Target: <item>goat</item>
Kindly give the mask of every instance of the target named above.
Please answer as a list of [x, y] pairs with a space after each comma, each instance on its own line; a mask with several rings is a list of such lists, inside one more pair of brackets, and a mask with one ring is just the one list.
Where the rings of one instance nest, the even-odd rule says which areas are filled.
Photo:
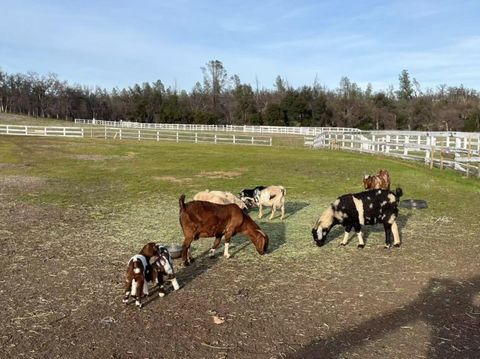
[[153, 242], [150, 242], [145, 245], [140, 252], [140, 254], [148, 258], [151, 268], [151, 273], [147, 277], [147, 281], [151, 282], [155, 281], [159, 288], [159, 297], [164, 297], [165, 293], [163, 285], [164, 281], [164, 275], [172, 283], [174, 290], [178, 290], [180, 287], [175, 275], [172, 258], [167, 248]]
[[380, 170], [378, 174], [376, 175], [365, 175], [363, 181], [364, 188], [367, 190], [370, 189], [377, 189], [390, 190], [390, 187], [391, 183], [389, 174], [387, 170]]
[[204, 190], [206, 191], [198, 192], [193, 198], [194, 200], [201, 201], [205, 201], [218, 204], [228, 204], [233, 203], [239, 206], [242, 210], [246, 210], [247, 208], [246, 204], [230, 192], [218, 191], [212, 191]]
[[252, 207], [257, 204], [255, 199], [258, 193], [262, 190], [266, 188], [266, 186], [256, 186], [255, 188], [251, 189], [243, 189], [243, 190], [239, 192], [238, 196], [247, 206], [248, 207]]
[[237, 206], [233, 204], [221, 205], [204, 201], [192, 201], [185, 204], [185, 195], [181, 195], [179, 199], [179, 214], [180, 222], [184, 236], [182, 248], [182, 260], [184, 265], [187, 266], [193, 261], [189, 253], [191, 242], [200, 238], [215, 237], [215, 240], [210, 250], [210, 256], [214, 258], [216, 248], [218, 247], [223, 236], [225, 243], [224, 256], [227, 258], [231, 257], [228, 250], [231, 238], [237, 233], [241, 233], [249, 237], [259, 254], [263, 255], [267, 250], [269, 238], [252, 219]]
[[390, 248], [392, 244], [392, 234], [393, 236], [393, 245], [398, 248], [401, 244], [400, 237], [396, 220], [398, 216], [398, 202], [403, 193], [402, 188], [397, 188], [395, 192], [384, 190], [371, 190], [353, 194], [347, 194], [337, 198], [322, 214], [312, 230], [313, 238], [317, 245], [321, 246], [325, 243], [327, 235], [333, 226], [340, 224], [345, 228], [344, 238], [341, 243], [343, 246], [347, 244], [350, 231], [353, 228], [357, 234], [359, 242], [358, 247], [362, 249], [365, 245], [362, 235], [361, 229], [362, 225], [373, 225], [377, 223], [383, 223], [385, 232], [385, 247]]
[[144, 255], [137, 254], [132, 257], [128, 262], [126, 278], [125, 289], [125, 294], [123, 299], [123, 303], [128, 304], [128, 300], [130, 296], [135, 297], [135, 303], [140, 309], [142, 306], [141, 300], [144, 295], [148, 295], [148, 290], [147, 281], [145, 275], [146, 269], [148, 265], [147, 259]]
[[255, 201], [258, 205], [259, 209], [259, 213], [258, 218], [262, 218], [263, 214], [263, 206], [272, 207], [270, 219], [273, 219], [277, 208], [281, 208], [281, 220], [283, 220], [285, 216], [285, 199], [286, 191], [284, 187], [280, 186], [269, 186], [255, 193]]

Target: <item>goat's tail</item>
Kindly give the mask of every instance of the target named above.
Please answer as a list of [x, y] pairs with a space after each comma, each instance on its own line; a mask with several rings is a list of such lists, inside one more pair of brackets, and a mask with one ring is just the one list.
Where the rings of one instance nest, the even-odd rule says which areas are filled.
[[395, 191], [395, 196], [398, 202], [399, 198], [403, 195], [403, 190], [399, 187], [397, 187]]
[[184, 211], [186, 209], [185, 202], [185, 194], [182, 194], [179, 199], [179, 203], [180, 211]]
[[286, 189], [282, 186], [280, 186], [283, 198], [284, 196], [285, 198], [286, 193]]

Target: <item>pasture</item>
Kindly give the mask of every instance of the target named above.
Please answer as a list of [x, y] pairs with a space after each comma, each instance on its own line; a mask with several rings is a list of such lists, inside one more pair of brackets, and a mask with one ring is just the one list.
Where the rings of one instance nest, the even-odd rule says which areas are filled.
[[[4, 324], [0, 340], [3, 357], [142, 358], [474, 358], [480, 350], [480, 182], [454, 173], [394, 159], [336, 151], [283, 147], [255, 147], [100, 140], [78, 140], [0, 136], [0, 213], [1, 263], [0, 315]], [[128, 259], [147, 242], [181, 243], [182, 236], [178, 218], [178, 197], [184, 192], [189, 200], [197, 191], [219, 189], [235, 192], [261, 184], [282, 184], [286, 189], [286, 221], [264, 219], [256, 221], [270, 237], [269, 253], [260, 257], [248, 239], [239, 235], [232, 240], [232, 259], [208, 258], [207, 252], [214, 239], [202, 239], [193, 243], [194, 264], [184, 268], [174, 260], [181, 289], [160, 299], [154, 292], [142, 310], [122, 304], [124, 273]], [[383, 226], [364, 227], [365, 249], [358, 250], [355, 236], [345, 248], [339, 246], [343, 231], [339, 226], [331, 232], [329, 243], [320, 248], [314, 245], [310, 231], [321, 212], [340, 194], [361, 191], [363, 174], [377, 172], [381, 168], [389, 169], [393, 187], [401, 185], [405, 198], [425, 199], [430, 204], [428, 210], [400, 210], [399, 225], [403, 243], [400, 249], [385, 250]], [[256, 209], [250, 214], [256, 219]]]

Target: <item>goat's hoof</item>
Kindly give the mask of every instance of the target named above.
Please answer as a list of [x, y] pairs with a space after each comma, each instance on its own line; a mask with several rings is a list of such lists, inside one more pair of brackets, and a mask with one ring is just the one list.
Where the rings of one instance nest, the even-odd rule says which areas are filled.
[[123, 299], [122, 302], [123, 304], [127, 305], [129, 301], [127, 300], [129, 299]]
[[398, 243], [394, 244], [395, 249], [396, 248], [399, 248], [401, 245], [401, 243]]
[[387, 244], [385, 245], [384, 246], [385, 249], [390, 249], [391, 247], [391, 245]]
[[166, 294], [163, 292], [159, 292], [159, 297], [164, 297]]
[[135, 302], [137, 303], [135, 303], [138, 308], [142, 308], [142, 303], [138, 301]]
[[231, 255], [225, 255], [223, 256], [227, 259], [231, 258]]
[[365, 246], [365, 244], [358, 244], [357, 247], [359, 249], [363, 249]]
[[347, 243], [345, 243], [341, 242], [340, 245], [341, 246], [345, 247]]
[[184, 261], [183, 264], [184, 267], [186, 267], [190, 265], [190, 262], [188, 261]]

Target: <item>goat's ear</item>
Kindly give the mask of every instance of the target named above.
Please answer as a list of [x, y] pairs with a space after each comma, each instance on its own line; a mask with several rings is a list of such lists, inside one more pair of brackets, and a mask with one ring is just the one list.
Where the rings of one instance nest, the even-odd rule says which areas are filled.
[[369, 175], [368, 174], [364, 174], [364, 179], [368, 179]]
[[258, 229], [256, 230], [265, 237], [266, 237], [266, 235], [262, 230]]

